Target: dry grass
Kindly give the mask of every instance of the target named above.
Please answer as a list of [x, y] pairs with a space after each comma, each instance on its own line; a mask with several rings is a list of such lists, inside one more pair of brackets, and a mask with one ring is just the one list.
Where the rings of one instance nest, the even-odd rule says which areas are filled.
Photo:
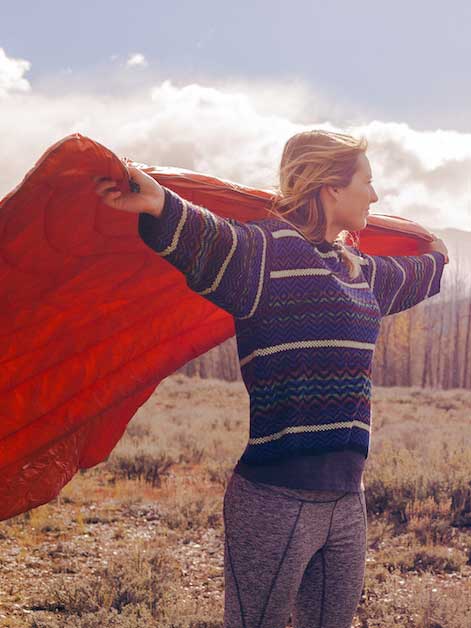
[[[244, 447], [248, 432], [248, 397], [241, 382], [189, 379], [178, 373], [161, 383], [156, 393], [132, 421], [127, 432], [107, 462], [87, 472], [78, 474], [56, 501], [0, 525], [0, 626], [12, 628], [99, 627], [222, 628], [223, 598], [223, 541], [222, 498], [231, 470]], [[377, 388], [373, 406], [373, 441], [365, 479], [369, 516], [369, 546], [365, 586], [354, 628], [465, 628], [471, 624], [471, 393], [466, 391], [437, 391]]]

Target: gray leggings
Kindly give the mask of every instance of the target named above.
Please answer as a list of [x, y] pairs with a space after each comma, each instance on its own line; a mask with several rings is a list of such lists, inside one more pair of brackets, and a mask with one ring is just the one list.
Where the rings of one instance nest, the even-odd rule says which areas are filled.
[[225, 575], [225, 595], [224, 628], [285, 628], [290, 618], [294, 628], [350, 628], [362, 591], [365, 563], [367, 522], [364, 492], [356, 493], [333, 491], [292, 489], [252, 482], [234, 472], [229, 482], [224, 498], [225, 547], [224, 553]]

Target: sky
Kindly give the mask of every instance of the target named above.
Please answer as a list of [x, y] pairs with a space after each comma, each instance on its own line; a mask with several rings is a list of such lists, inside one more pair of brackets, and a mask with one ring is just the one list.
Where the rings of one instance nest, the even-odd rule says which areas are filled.
[[15, 186], [49, 145], [74, 131], [91, 136], [119, 154], [148, 164], [182, 166], [262, 187], [276, 186], [276, 172], [284, 142], [294, 133], [307, 128], [328, 128], [367, 136], [373, 176], [380, 199], [374, 211], [405, 216], [435, 229], [452, 228], [471, 231], [471, 83], [469, 79], [471, 4], [452, 0], [445, 4], [416, 1], [383, 2], [330, 0], [321, 2], [264, 0], [151, 2], [39, 0], [0, 2], [0, 198]]

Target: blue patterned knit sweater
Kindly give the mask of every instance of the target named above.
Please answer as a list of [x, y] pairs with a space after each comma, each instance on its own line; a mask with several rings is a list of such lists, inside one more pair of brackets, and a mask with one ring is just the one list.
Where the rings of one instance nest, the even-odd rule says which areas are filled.
[[351, 279], [336, 250], [326, 242], [315, 246], [284, 221], [272, 219], [242, 223], [232, 219], [224, 219], [165, 190], [166, 202], [160, 218], [145, 214], [139, 215], [139, 233], [145, 243], [184, 274], [189, 287], [234, 316], [241, 373], [250, 398], [250, 436], [241, 461], [248, 464], [269, 464], [287, 457], [348, 449], [361, 452], [366, 458], [369, 450], [371, 422], [371, 373], [373, 353], [382, 317], [402, 311], [439, 292], [445, 257], [440, 253], [434, 252], [417, 256], [369, 256], [350, 246], [351, 251], [359, 256], [362, 272], [357, 278]]

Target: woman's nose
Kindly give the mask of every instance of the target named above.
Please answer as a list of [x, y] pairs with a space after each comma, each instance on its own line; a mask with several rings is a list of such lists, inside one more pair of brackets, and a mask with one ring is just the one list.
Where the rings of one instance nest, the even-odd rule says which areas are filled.
[[372, 203], [374, 203], [378, 201], [378, 196], [374, 188], [372, 188], [371, 200], [369, 201]]

